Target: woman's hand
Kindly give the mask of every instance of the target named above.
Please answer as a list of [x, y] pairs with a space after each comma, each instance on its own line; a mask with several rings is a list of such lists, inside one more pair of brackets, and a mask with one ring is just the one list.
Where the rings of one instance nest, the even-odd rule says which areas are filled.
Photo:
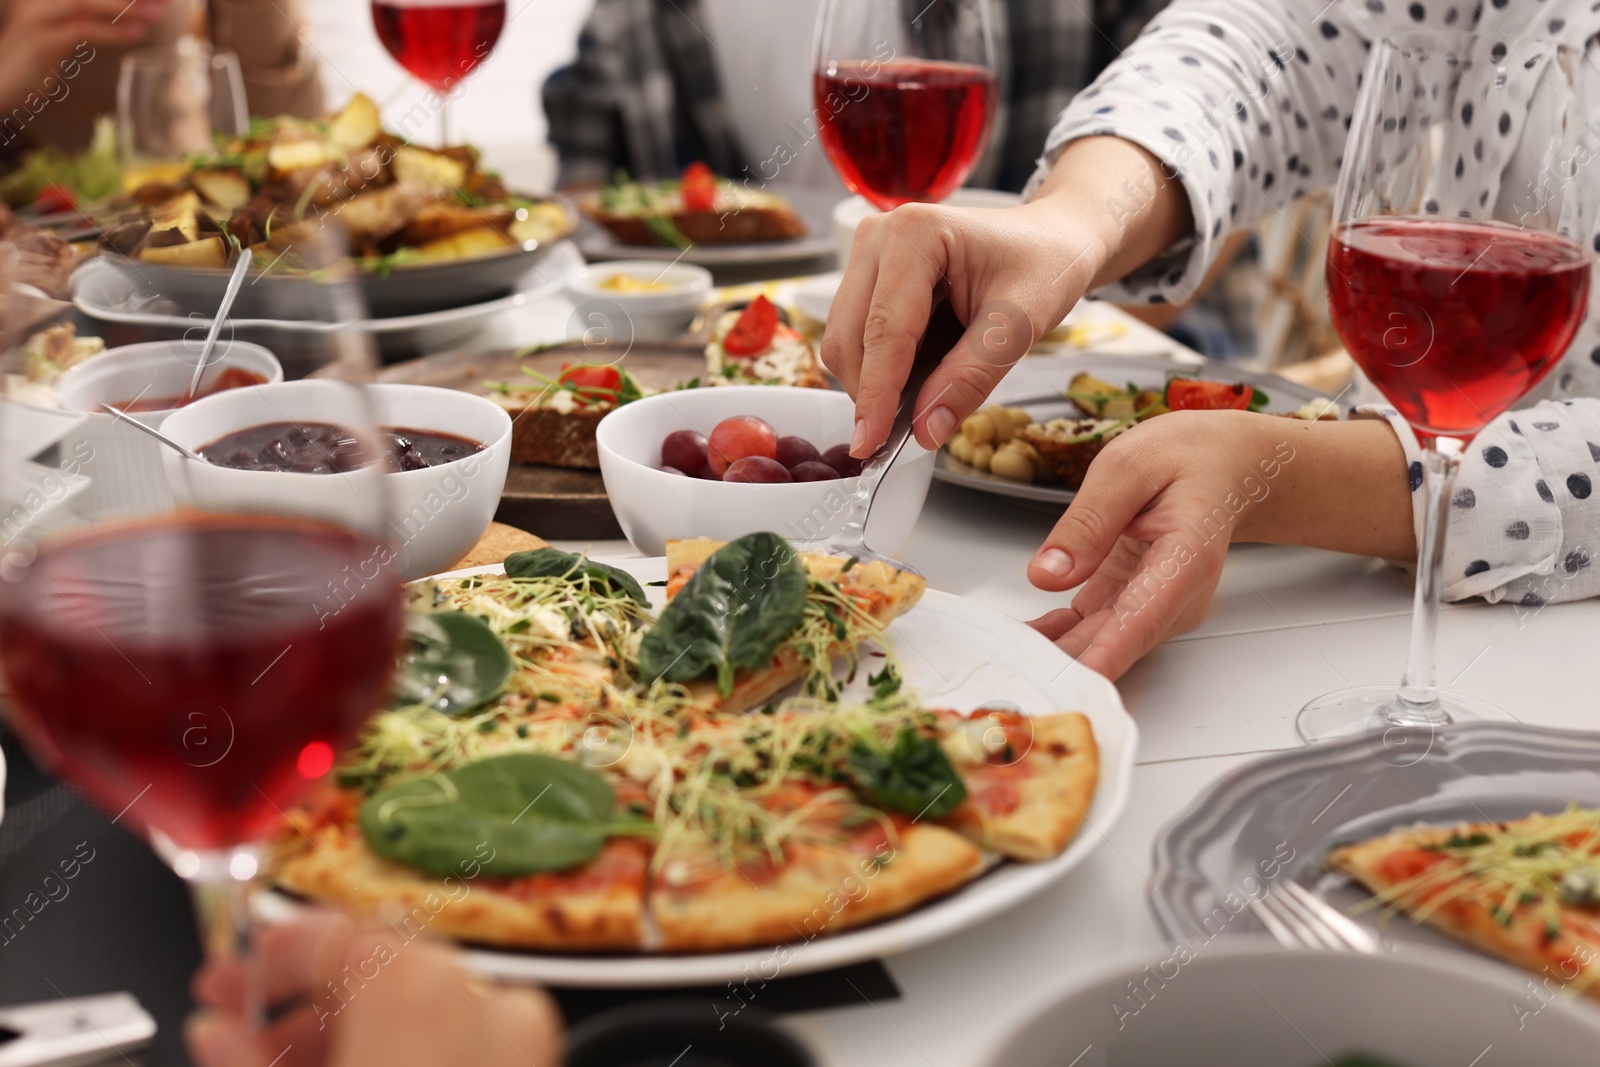
[[1306, 545], [1399, 559], [1415, 556], [1408, 479], [1403, 449], [1385, 422], [1364, 420], [1316, 423], [1238, 411], [1165, 413], [1114, 438], [1092, 463], [1079, 492], [1030, 565], [1028, 579], [1042, 590], [1066, 590], [1080, 585], [1070, 607], [1055, 610], [1030, 623], [1087, 666], [1114, 680], [1162, 641], [1197, 627], [1207, 614], [1230, 542], [1255, 540]]
[[47, 96], [46, 76], [59, 75], [58, 64], [84, 42], [94, 46], [128, 45], [143, 40], [151, 23], [162, 17], [168, 0], [39, 0], [12, 0], [0, 29], [0, 55], [6, 56], [6, 70], [0, 78], [0, 100], [6, 111], [21, 103], [29, 91]]
[[936, 299], [946, 295], [967, 333], [926, 383], [916, 402], [915, 433], [925, 448], [939, 448], [1041, 334], [1055, 327], [1088, 288], [1141, 264], [1176, 238], [1187, 224], [1188, 202], [1180, 186], [1164, 177], [1154, 156], [1135, 144], [1112, 137], [1090, 137], [1069, 144], [1058, 157], [1038, 196], [1029, 204], [1009, 209], [960, 209], [914, 204], [865, 219], [857, 231], [849, 263], [829, 315], [820, 358], [857, 400], [857, 421], [850, 452], [860, 458], [871, 454], [886, 438], [918, 344]]
[[440, 1064], [472, 1064], [484, 1067], [552, 1067], [559, 1062], [561, 1022], [551, 1000], [537, 989], [488, 987], [462, 970], [450, 952], [420, 936], [409, 940], [394, 927], [361, 929], [342, 915], [322, 914], [292, 925], [267, 929], [256, 939], [267, 999], [273, 1005], [296, 1004], [263, 1030], [255, 1033], [242, 1021], [245, 981], [243, 966], [235, 959], [210, 959], [195, 976], [193, 994], [201, 1009], [188, 1022], [187, 1041], [199, 1067], [366, 1067], [435, 1067]]

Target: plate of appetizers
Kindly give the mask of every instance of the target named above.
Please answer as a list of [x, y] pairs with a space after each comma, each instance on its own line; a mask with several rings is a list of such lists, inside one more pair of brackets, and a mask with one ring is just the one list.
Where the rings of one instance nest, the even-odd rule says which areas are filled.
[[[992, 404], [968, 417], [938, 455], [934, 475], [937, 480], [989, 493], [1045, 503], [1064, 504], [1071, 502], [1091, 461], [1108, 442], [1135, 425], [1177, 409], [1238, 409], [1306, 419], [1339, 418], [1339, 407], [1312, 389], [1275, 376], [1245, 371], [1221, 362], [1180, 362], [1166, 357], [1088, 355], [1031, 357], [1027, 385], [1000, 385]], [[1036, 387], [1046, 361], [1061, 383], [1057, 391], [1043, 392]]]
[[[926, 586], [921, 578], [888, 565], [799, 552], [776, 534], [756, 533], [729, 542], [671, 541], [666, 558], [603, 562], [548, 549], [510, 555], [501, 567], [445, 575], [410, 586], [411, 624], [393, 705], [374, 719], [274, 849], [265, 912], [283, 917], [307, 899], [380, 914], [467, 943], [469, 964], [494, 977], [583, 986], [687, 985], [813, 971], [903, 951], [984, 922], [1066, 875], [1097, 847], [1126, 802], [1137, 732], [1111, 685], [1013, 618]], [[705, 624], [726, 625], [729, 642], [704, 640]]]
[[651, 182], [620, 179], [578, 200], [578, 209], [585, 218], [575, 239], [588, 259], [641, 259], [680, 260], [705, 266], [762, 266], [830, 256], [835, 252], [831, 213], [840, 196], [837, 192], [797, 189], [777, 193], [758, 182], [744, 183], [713, 175], [702, 163], [689, 166], [680, 179]]

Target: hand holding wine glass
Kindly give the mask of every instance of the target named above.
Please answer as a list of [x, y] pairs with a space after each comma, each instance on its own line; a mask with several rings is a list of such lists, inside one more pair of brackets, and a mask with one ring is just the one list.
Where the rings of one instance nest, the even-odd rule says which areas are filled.
[[[129, 433], [109, 414], [86, 414], [60, 447], [81, 459], [88, 481], [121, 479], [123, 492], [105, 496], [101, 506], [74, 514], [29, 505], [49, 471], [28, 441], [0, 435], [9, 453], [0, 457], [0, 511], [11, 517], [0, 544], [0, 655], [17, 732], [47, 770], [73, 783], [123, 826], [136, 829], [195, 891], [211, 949], [246, 953], [251, 923], [247, 895], [262, 862], [260, 844], [323, 777], [382, 699], [393, 667], [401, 608], [382, 462], [366, 462], [326, 476], [229, 470], [226, 498], [210, 495], [222, 479], [189, 477], [195, 464]], [[251, 425], [265, 409], [299, 428], [309, 421], [299, 403], [338, 413], [329, 429], [346, 452], [376, 460], [383, 447], [359, 382], [373, 370], [369, 339], [342, 328], [311, 336], [296, 350], [279, 352], [288, 378], [319, 377], [183, 397], [201, 342], [172, 341], [167, 362], [135, 365], [119, 382], [125, 390], [136, 374], [150, 379], [136, 395], [103, 399], [128, 408], [143, 395], [183, 396], [172, 412], [133, 411], [126, 417], [172, 424], [183, 416], [207, 420], [220, 435]], [[328, 322], [345, 323], [360, 317], [359, 292], [333, 227], [303, 233], [284, 258], [308, 272], [293, 298]], [[231, 330], [226, 328], [206, 375], [230, 370]], [[21, 412], [0, 399], [0, 424]], [[330, 493], [305, 479], [338, 479]]]
[[[1463, 448], [1479, 430], [1518, 401], [1548, 373], [1570, 345], [1588, 307], [1592, 255], [1584, 246], [1587, 181], [1577, 174], [1584, 123], [1579, 54], [1561, 45], [1527, 40], [1510, 60], [1497, 37], [1417, 32], [1384, 39], [1371, 52], [1341, 170], [1327, 260], [1327, 282], [1333, 321], [1354, 360], [1417, 433], [1425, 448], [1422, 472], [1412, 472], [1412, 490], [1426, 493], [1409, 657], [1400, 687], [1357, 687], [1326, 695], [1303, 708], [1297, 723], [1302, 740], [1314, 742], [1396, 727], [1435, 727], [1461, 721], [1511, 718], [1504, 711], [1466, 697], [1438, 692], [1434, 665], [1442, 564], [1455, 475]], [[1487, 151], [1455, 117], [1464, 113], [1498, 117], [1500, 136]], [[1484, 165], [1466, 167], [1468, 153]]]

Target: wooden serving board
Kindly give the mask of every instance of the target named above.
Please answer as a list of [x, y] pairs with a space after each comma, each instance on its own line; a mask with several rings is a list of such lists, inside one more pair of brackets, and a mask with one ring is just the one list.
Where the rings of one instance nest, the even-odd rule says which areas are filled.
[[[496, 520], [552, 540], [604, 540], [624, 537], [607, 499], [600, 471], [511, 464]], [[439, 354], [388, 366], [379, 374], [378, 381], [455, 388], [482, 395], [490, 393], [487, 383], [501, 381], [529, 381], [524, 368], [555, 378], [564, 363], [586, 362], [605, 363], [615, 360], [603, 347], [587, 347], [581, 342], [572, 342], [519, 356], [516, 350]], [[703, 338], [694, 337], [672, 342], [634, 342], [620, 363], [645, 386], [665, 389], [704, 374]]]

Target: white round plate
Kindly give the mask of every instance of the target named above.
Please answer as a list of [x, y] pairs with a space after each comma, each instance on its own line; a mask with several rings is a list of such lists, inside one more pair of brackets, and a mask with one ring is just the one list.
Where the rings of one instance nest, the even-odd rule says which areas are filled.
[[[1089, 718], [1100, 753], [1100, 775], [1093, 803], [1079, 834], [1059, 856], [1037, 864], [1004, 862], [951, 894], [901, 915], [869, 926], [786, 946], [782, 974], [801, 974], [894, 955], [955, 934], [997, 916], [1067, 875], [1103, 843], [1126, 804], [1137, 744], [1137, 730], [1110, 681], [1075, 662], [1033, 629], [1001, 612], [951, 594], [928, 589], [915, 608], [894, 622], [888, 632], [902, 665], [905, 680], [929, 706], [971, 710], [986, 704], [1009, 703], [1029, 714], [1079, 710]], [[469, 966], [494, 978], [576, 987], [667, 987], [711, 984], [743, 979], [751, 973], [773, 973], [778, 945], [744, 950], [692, 955], [638, 954], [601, 956], [471, 948], [464, 953]], [[632, 573], [642, 584], [667, 577], [664, 558], [606, 560]], [[864, 700], [872, 661], [869, 656], [843, 698]], [[441, 578], [500, 571], [499, 566], [451, 572]], [[665, 602], [662, 589], [645, 585], [657, 610]], [[277, 913], [288, 899], [279, 895], [267, 914]]]
[[831, 212], [841, 195], [836, 191], [796, 189], [783, 191], [783, 195], [806, 224], [808, 234], [792, 240], [713, 245], [700, 243], [685, 251], [674, 247], [625, 245], [599, 224], [585, 217], [573, 238], [585, 257], [591, 260], [637, 259], [686, 262], [703, 266], [756, 267], [781, 264], [834, 255], [835, 249]]
[[[1219, 361], [1188, 362], [1162, 357], [1141, 357], [1086, 353], [1082, 355], [1031, 356], [998, 387], [989, 402], [1021, 407], [1041, 422], [1060, 417], [1081, 418], [1075, 406], [1063, 396], [1040, 399], [1046, 390], [1064, 391], [1073, 376], [1083, 371], [1117, 386], [1130, 382], [1141, 388], [1158, 388], [1171, 376], [1249, 383], [1268, 394], [1267, 413], [1290, 413], [1322, 395], [1309, 387], [1272, 375], [1242, 369], [1233, 364]], [[1075, 497], [1075, 490], [1059, 486], [1033, 484], [1003, 478], [960, 462], [945, 449], [939, 449], [933, 477], [939, 481], [1001, 496], [1064, 505]], [[1041, 376], [1050, 378], [1046, 389], [1039, 389]]]

